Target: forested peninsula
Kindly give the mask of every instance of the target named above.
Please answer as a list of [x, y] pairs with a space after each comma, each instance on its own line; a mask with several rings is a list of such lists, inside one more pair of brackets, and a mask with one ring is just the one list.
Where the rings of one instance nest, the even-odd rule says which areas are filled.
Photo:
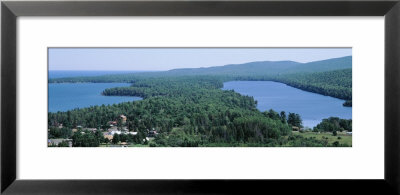
[[[131, 86], [106, 89], [102, 94], [108, 96], [138, 96], [144, 99], [140, 101], [128, 102], [106, 106], [96, 106], [64, 112], [50, 113], [48, 118], [49, 132], [49, 138], [72, 138], [74, 146], [99, 146], [103, 144], [127, 142], [132, 144], [159, 147], [173, 146], [184, 147], [231, 146], [351, 146], [351, 142], [344, 142], [339, 135], [333, 140], [317, 134], [313, 136], [296, 133], [292, 131], [302, 132], [301, 116], [297, 114], [271, 110], [262, 112], [256, 108], [257, 102], [251, 97], [242, 95], [232, 90], [225, 91], [221, 90], [224, 82], [238, 80], [276, 81], [304, 90], [346, 100], [343, 106], [351, 106], [352, 94], [352, 57], [338, 58], [308, 63], [300, 63], [288, 61], [272, 62], [255, 62], [206, 68], [184, 69], [176, 69], [168, 71], [136, 73], [90, 77], [80, 77], [49, 79], [49, 83], [61, 83], [92, 82], [96, 83], [111, 82], [131, 82]], [[315, 128], [313, 133], [324, 132], [337, 135], [341, 131], [351, 132], [351, 120], [340, 119], [333, 117], [325, 120]], [[102, 131], [110, 128], [110, 122], [114, 121], [118, 129], [125, 129], [136, 133], [115, 135], [111, 140], [102, 135]], [[120, 121], [121, 115], [125, 116], [124, 121]], [[89, 131], [88, 128], [94, 128], [98, 131]], [[151, 140], [145, 139], [151, 135]]]

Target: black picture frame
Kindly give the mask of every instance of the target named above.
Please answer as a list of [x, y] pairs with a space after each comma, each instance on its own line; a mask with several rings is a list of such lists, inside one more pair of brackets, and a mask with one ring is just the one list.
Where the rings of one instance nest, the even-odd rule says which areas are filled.
[[[399, 132], [400, 124], [400, 102], [400, 6], [399, 0], [342, 0], [338, 1], [312, 0], [286, 0], [232, 1], [221, 0], [209, 1], [172, 0], [146, 1], [116, 1], [106, 0], [104, 1], [1, 1], [1, 8], [1, 173], [1, 193], [8, 194], [257, 194], [261, 193], [294, 194], [361, 194], [365, 193], [394, 194], [400, 194], [400, 136]], [[385, 175], [383, 180], [24, 180], [16, 179], [16, 113], [17, 62], [16, 57], [17, 46], [16, 42], [17, 20], [18, 16], [385, 16], [385, 142]]]

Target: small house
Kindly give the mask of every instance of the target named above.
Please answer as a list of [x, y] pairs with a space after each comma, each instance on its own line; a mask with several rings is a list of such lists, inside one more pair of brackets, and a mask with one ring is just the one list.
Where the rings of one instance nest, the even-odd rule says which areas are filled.
[[110, 133], [111, 135], [118, 134], [119, 135], [123, 132], [116, 130], [118, 131], [111, 131]]
[[104, 134], [103, 137], [109, 140], [112, 140], [113, 139], [113, 135], [108, 134]]
[[292, 131], [299, 131], [300, 129], [300, 128], [296, 126], [292, 126]]

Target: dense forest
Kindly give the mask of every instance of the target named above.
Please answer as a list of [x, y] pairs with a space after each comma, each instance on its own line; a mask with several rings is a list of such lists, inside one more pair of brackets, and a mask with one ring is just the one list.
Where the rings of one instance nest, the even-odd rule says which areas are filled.
[[[217, 81], [213, 79], [197, 78], [186, 78], [149, 79], [135, 84], [142, 87], [131, 87], [138, 90], [132, 90], [136, 95], [142, 94], [145, 99], [141, 101], [123, 103], [110, 106], [98, 106], [82, 109], [78, 109], [66, 112], [49, 113], [49, 126], [56, 126], [60, 124], [67, 128], [73, 128], [77, 126], [88, 127], [94, 127], [99, 129], [103, 129], [107, 128], [107, 122], [116, 119], [121, 113], [127, 116], [127, 126], [128, 128], [139, 132], [138, 136], [143, 139], [149, 129], [156, 129], [162, 138], [164, 134], [166, 143], [170, 143], [171, 146], [184, 146], [183, 143], [172, 143], [170, 139], [175, 139], [174, 135], [184, 136], [186, 141], [196, 145], [210, 143], [230, 143], [235, 142], [268, 144], [270, 139], [275, 139], [282, 135], [286, 135], [291, 131], [290, 127], [287, 123], [283, 123], [281, 119], [272, 119], [258, 111], [255, 107], [256, 103], [252, 97], [244, 96], [232, 91], [225, 91], [218, 89], [221, 87]], [[125, 91], [123, 90], [114, 89], [114, 94], [118, 94]], [[252, 126], [256, 126], [259, 128], [243, 128], [244, 125]]]
[[[51, 79], [48, 82], [126, 82], [133, 83], [128, 87], [119, 87], [104, 90], [102, 94], [108, 96], [138, 96], [144, 99], [140, 101], [128, 102], [105, 106], [106, 105], [71, 110], [66, 112], [48, 113], [49, 138], [71, 138], [73, 146], [80, 147], [95, 147], [106, 144], [114, 144], [125, 142], [133, 144], [160, 147], [170, 146], [177, 147], [232, 146], [296, 146], [300, 147], [309, 146], [350, 146], [339, 142], [332, 143], [312, 137], [306, 137], [292, 133], [292, 131], [302, 131], [301, 115], [272, 110], [261, 112], [256, 108], [257, 102], [251, 97], [242, 95], [232, 90], [221, 90], [224, 82], [232, 80], [267, 80], [281, 82], [297, 88], [350, 101], [350, 106], [352, 97], [351, 88], [351, 57], [342, 58], [331, 60], [341, 62], [336, 71], [331, 61], [321, 61], [320, 66], [310, 73], [317, 62], [305, 64], [293, 62], [262, 62], [250, 63], [256, 70], [259, 65], [265, 71], [272, 70], [267, 74], [255, 71], [237, 72], [242, 69], [242, 65], [229, 65], [212, 69], [216, 74], [208, 74], [208, 68], [198, 69], [179, 69], [163, 72], [157, 72], [134, 74], [110, 75], [91, 77], [82, 77]], [[351, 131], [351, 121], [341, 119], [332, 118], [324, 120], [313, 130], [317, 132]], [[126, 116], [126, 122], [117, 121], [118, 130], [125, 128], [130, 132], [137, 134], [114, 134], [112, 141], [102, 133], [113, 127], [109, 121], [115, 121], [122, 115]], [[350, 59], [350, 68], [342, 69], [347, 66]], [[276, 68], [276, 63], [280, 63], [280, 68]], [[305, 65], [302, 69], [299, 65]]]

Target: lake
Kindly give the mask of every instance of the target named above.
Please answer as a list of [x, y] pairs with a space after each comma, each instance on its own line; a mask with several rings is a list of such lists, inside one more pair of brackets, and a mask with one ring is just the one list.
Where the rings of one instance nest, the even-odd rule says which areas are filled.
[[65, 111], [77, 108], [81, 108], [104, 104], [106, 105], [124, 102], [141, 100], [142, 98], [138, 97], [118, 96], [105, 96], [101, 95], [102, 91], [107, 88], [130, 86], [131, 85], [127, 83], [51, 83], [48, 85], [49, 99], [49, 112]]
[[[223, 89], [228, 90], [232, 89], [241, 94], [252, 96], [258, 101], [257, 108], [261, 111], [272, 109], [278, 112], [285, 111], [287, 115], [291, 112], [300, 114], [303, 120], [303, 125], [309, 127], [313, 127], [326, 118], [333, 116], [348, 119], [352, 119], [352, 108], [342, 106], [344, 100], [305, 91], [291, 87], [281, 83], [269, 81], [232, 81], [230, 82], [225, 82]], [[107, 105], [124, 102], [141, 100], [142, 98], [138, 97], [118, 96], [102, 96], [101, 93], [104, 89], [108, 88], [129, 86], [131, 84], [125, 83], [49, 83], [49, 112], [65, 111], [77, 108], [83, 108], [103, 104]]]
[[233, 90], [241, 94], [252, 96], [258, 101], [257, 108], [261, 111], [272, 109], [278, 112], [285, 111], [287, 116], [289, 112], [300, 114], [303, 120], [303, 125], [307, 127], [314, 127], [324, 119], [332, 116], [347, 119], [352, 119], [352, 107], [343, 107], [344, 100], [305, 91], [291, 87], [285, 84], [269, 81], [232, 81], [230, 82], [225, 82], [223, 89], [226, 90]]

